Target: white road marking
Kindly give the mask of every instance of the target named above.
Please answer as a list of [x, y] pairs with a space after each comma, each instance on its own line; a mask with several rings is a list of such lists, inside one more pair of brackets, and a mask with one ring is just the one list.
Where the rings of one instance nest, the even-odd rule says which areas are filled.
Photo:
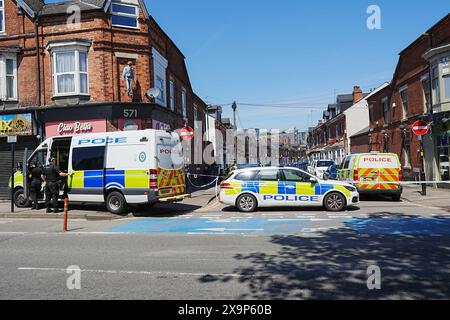
[[[91, 269], [81, 269], [80, 272], [93, 273], [121, 274], [136, 274], [140, 275], [161, 276], [196, 276], [194, 277], [203, 276], [210, 276], [237, 277], [241, 277], [241, 274], [231, 273], [201, 273], [179, 272], [174, 272], [152, 271], [139, 271], [117, 270], [113, 270]], [[67, 273], [67, 268], [50, 268], [28, 267], [19, 267], [18, 270], [21, 271], [43, 271], [54, 272], [54, 271]]]
[[224, 228], [208, 228], [204, 229], [196, 229], [200, 231], [213, 232], [221, 232], [230, 231], [228, 232], [237, 231], [263, 231], [265, 230], [261, 228], [253, 229], [238, 229], [232, 228], [234, 229]]

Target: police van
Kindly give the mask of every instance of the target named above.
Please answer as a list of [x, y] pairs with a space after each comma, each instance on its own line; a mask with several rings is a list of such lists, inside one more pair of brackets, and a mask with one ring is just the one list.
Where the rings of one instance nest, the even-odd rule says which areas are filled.
[[338, 180], [352, 183], [357, 187], [359, 194], [378, 194], [390, 196], [395, 201], [400, 201], [403, 188], [400, 183], [403, 179], [402, 169], [400, 161], [396, 153], [385, 153], [373, 152], [369, 153], [354, 154], [346, 157], [343, 162], [341, 167], [338, 172], [337, 176]]
[[323, 206], [330, 211], [343, 211], [347, 206], [359, 204], [359, 195], [356, 188], [350, 184], [344, 182], [323, 180], [297, 168], [271, 167], [264, 168], [252, 168], [234, 171], [231, 176], [220, 184], [219, 201], [225, 204], [237, 207], [242, 212], [253, 212], [259, 207], [294, 206]]
[[[70, 202], [95, 203], [105, 203], [110, 213], [119, 214], [127, 210], [128, 204], [153, 204], [157, 202], [167, 202], [180, 201], [188, 196], [185, 192], [185, 180], [184, 163], [180, 139], [177, 134], [164, 131], [149, 129], [150, 130], [97, 133], [50, 138], [41, 143], [28, 160], [28, 165], [36, 161], [46, 165], [51, 157], [56, 158], [57, 164], [62, 171], [70, 173], [67, 179], [67, 191]], [[18, 171], [14, 176], [15, 186], [13, 193], [16, 205], [22, 207], [28, 205], [28, 200], [24, 193], [22, 172]]]

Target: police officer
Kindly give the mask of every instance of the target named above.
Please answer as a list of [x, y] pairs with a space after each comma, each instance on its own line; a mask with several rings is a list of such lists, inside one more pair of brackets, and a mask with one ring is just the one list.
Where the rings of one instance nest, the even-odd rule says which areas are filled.
[[37, 162], [34, 162], [33, 166], [29, 175], [30, 183], [30, 192], [32, 204], [32, 210], [38, 210], [38, 196], [40, 192], [42, 187], [43, 177], [44, 172], [41, 165]]
[[52, 157], [48, 166], [44, 167], [44, 175], [46, 184], [45, 193], [46, 199], [45, 199], [47, 211], [45, 212], [50, 213], [51, 211], [51, 202], [53, 203], [54, 213], [58, 213], [59, 182], [59, 178], [68, 176], [68, 174], [61, 171], [56, 164], [56, 158]]

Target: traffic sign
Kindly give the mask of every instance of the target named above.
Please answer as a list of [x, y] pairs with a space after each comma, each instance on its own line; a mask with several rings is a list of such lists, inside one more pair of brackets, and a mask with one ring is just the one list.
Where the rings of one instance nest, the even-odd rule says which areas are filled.
[[190, 140], [192, 139], [194, 135], [194, 131], [191, 127], [187, 126], [181, 129], [181, 136], [183, 140]]
[[412, 127], [412, 130], [415, 135], [421, 136], [426, 135], [429, 131], [429, 125], [427, 122], [420, 120], [414, 123]]
[[8, 136], [7, 139], [7, 143], [17, 143], [17, 136]]

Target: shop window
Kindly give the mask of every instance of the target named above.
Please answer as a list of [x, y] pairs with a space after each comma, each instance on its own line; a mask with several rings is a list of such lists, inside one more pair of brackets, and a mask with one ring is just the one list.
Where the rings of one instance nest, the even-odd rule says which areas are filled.
[[443, 135], [436, 138], [437, 152], [438, 157], [439, 161], [439, 165], [441, 180], [446, 181], [450, 180], [449, 171], [449, 154], [450, 142], [450, 138], [447, 133]]
[[72, 155], [72, 166], [73, 170], [78, 171], [85, 170], [100, 170], [104, 169], [104, 162], [105, 146], [99, 146], [97, 147], [88, 147], [74, 148]]
[[114, 3], [113, 2], [111, 6], [112, 20], [112, 25], [115, 26], [131, 28], [138, 28], [138, 8], [133, 5]]

